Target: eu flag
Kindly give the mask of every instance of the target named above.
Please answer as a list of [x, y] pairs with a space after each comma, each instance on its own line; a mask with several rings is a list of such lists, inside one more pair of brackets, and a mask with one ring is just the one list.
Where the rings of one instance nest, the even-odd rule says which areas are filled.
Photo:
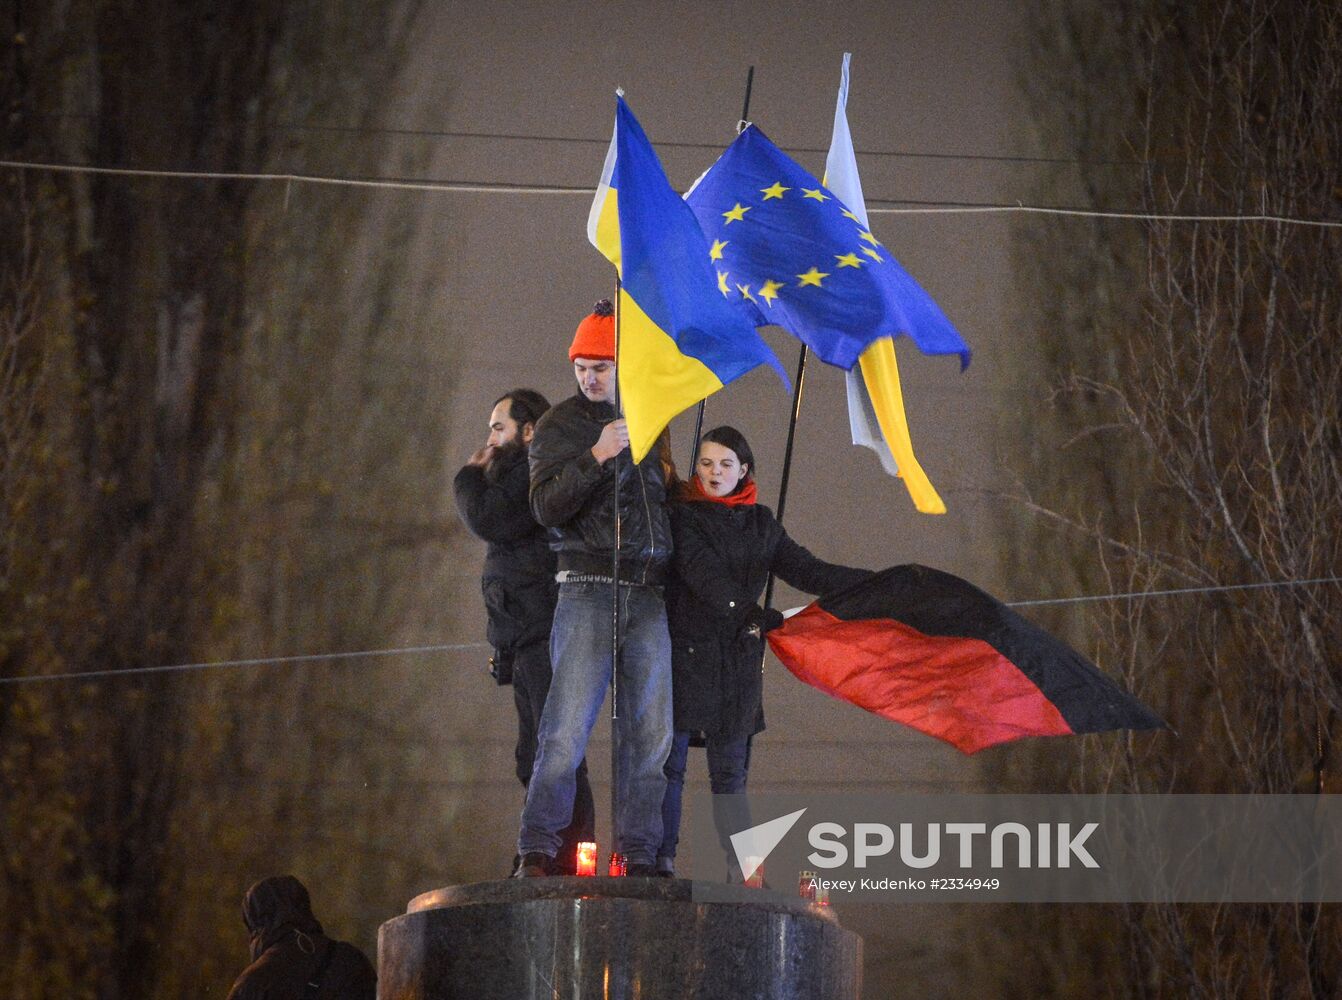
[[924, 354], [959, 354], [962, 369], [969, 364], [970, 350], [943, 312], [849, 208], [751, 124], [746, 128], [686, 197], [705, 234], [713, 241], [709, 254], [717, 272], [718, 288], [727, 297], [743, 303], [760, 324], [778, 324], [804, 341], [825, 362], [850, 370], [869, 343], [883, 337], [908, 335]]
[[622, 97], [617, 99], [616, 128], [589, 218], [589, 239], [620, 271], [617, 379], [635, 461], [641, 460], [674, 416], [762, 363], [772, 365], [786, 384], [784, 370], [744, 314], [722, 297], [711, 266], [707, 242], [692, 212], [672, 188], [649, 141]]

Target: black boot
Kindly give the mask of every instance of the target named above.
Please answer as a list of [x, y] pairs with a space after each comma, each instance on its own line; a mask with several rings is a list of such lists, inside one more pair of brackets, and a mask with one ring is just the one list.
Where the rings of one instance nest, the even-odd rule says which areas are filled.
[[520, 858], [520, 863], [512, 877], [517, 878], [548, 877], [554, 874], [554, 859], [540, 852], [529, 852]]

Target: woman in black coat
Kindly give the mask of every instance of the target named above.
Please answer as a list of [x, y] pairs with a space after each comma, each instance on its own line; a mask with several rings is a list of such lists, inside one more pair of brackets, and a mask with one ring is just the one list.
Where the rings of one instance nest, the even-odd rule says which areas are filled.
[[[726, 426], [709, 431], [701, 440], [694, 472], [670, 512], [674, 542], [673, 571], [667, 589], [667, 613], [672, 644], [674, 740], [665, 769], [668, 784], [663, 806], [664, 835], [658, 861], [659, 874], [673, 875], [688, 747], [693, 733], [704, 734], [712, 790], [717, 796], [745, 793], [752, 737], [765, 728], [762, 705], [764, 633], [783, 624], [781, 612], [758, 605], [771, 572], [799, 590], [816, 595], [841, 589], [866, 578], [869, 572], [825, 563], [791, 540], [768, 508], [757, 504], [753, 454], [741, 432]], [[730, 834], [750, 826], [743, 799], [715, 800], [715, 822], [731, 863]]]

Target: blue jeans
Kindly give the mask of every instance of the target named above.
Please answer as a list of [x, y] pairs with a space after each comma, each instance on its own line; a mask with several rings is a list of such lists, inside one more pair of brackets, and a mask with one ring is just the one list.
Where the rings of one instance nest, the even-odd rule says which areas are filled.
[[[750, 812], [745, 794], [751, 753], [751, 736], [744, 736], [722, 740], [709, 735], [706, 740], [707, 760], [713, 797], [714, 825], [730, 866], [735, 864], [735, 854], [729, 836], [751, 827]], [[664, 769], [667, 786], [662, 808], [663, 824], [663, 838], [658, 853], [658, 868], [673, 872], [682, 813], [682, 799], [690, 736], [688, 731], [676, 731]]]
[[[537, 736], [552, 677], [548, 642], [536, 641], [513, 650], [513, 692], [518, 715], [518, 739], [515, 751], [517, 774], [525, 789], [530, 784], [537, 748]], [[561, 870], [568, 872], [575, 871], [577, 843], [595, 840], [595, 809], [585, 758], [576, 769], [576, 794], [571, 822], [561, 831], [562, 847], [557, 859]]]
[[[572, 818], [576, 786], [574, 779], [611, 679], [611, 585], [607, 583], [562, 583], [551, 634], [552, 681], [541, 720], [536, 759], [522, 816], [517, 852], [557, 856], [562, 832]], [[618, 718], [615, 725], [617, 849], [632, 864], [653, 864], [662, 838], [662, 810], [666, 781], [663, 769], [672, 741], [671, 651], [664, 604], [659, 591], [648, 587], [619, 585]]]

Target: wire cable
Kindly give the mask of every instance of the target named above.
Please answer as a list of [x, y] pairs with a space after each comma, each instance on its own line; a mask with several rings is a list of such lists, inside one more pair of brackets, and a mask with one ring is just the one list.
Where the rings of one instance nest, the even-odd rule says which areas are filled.
[[[349, 652], [323, 653], [267, 658], [256, 658], [70, 673], [0, 678], [0, 685], [128, 677], [147, 674], [194, 671], [207, 669], [290, 664], [324, 661], [334, 661], [368, 657], [381, 657], [488, 649], [488, 644], [476, 642], [393, 648]], [[1273, 588], [1298, 587], [1342, 583], [1342, 576], [1321, 578], [1133, 592], [1005, 602], [1007, 607], [1019, 607], [1073, 604], [1088, 602], [1126, 600], [1182, 595], [1203, 594]]]
[[1007, 607], [1020, 607], [1071, 604], [1100, 601], [1131, 600], [1178, 595], [1215, 593], [1274, 588], [1299, 587], [1337, 583], [1342, 583], [1342, 577], [1329, 577], [1295, 581], [1278, 581], [1231, 585], [1169, 589], [1156, 591], [1141, 591], [1122, 593], [1005, 602]]
[[[1041, 206], [1018, 203], [1011, 205], [989, 205], [975, 204], [941, 205], [934, 203], [923, 203], [925, 207], [911, 208], [868, 208], [868, 214], [928, 214], [951, 213], [979, 214], [996, 213], [1029, 213], [1149, 221], [1231, 223], [1256, 222], [1269, 222], [1326, 228], [1342, 228], [1342, 221], [1319, 220], [1267, 214], [1228, 215], [1198, 214], [1149, 213], [1121, 210], [1104, 210], [1084, 209], [1059, 206]], [[885, 199], [873, 199], [879, 202]]]
[[591, 198], [595, 192], [591, 187], [550, 185], [511, 185], [492, 182], [468, 182], [383, 178], [354, 178], [329, 175], [294, 173], [165, 170], [95, 166], [91, 165], [0, 160], [0, 168], [147, 178], [206, 180], [276, 181], [400, 190], [506, 194], [583, 194]]
[[392, 648], [346, 652], [307, 654], [279, 657], [242, 659], [82, 672], [5, 678], [0, 678], [0, 685], [40, 682], [55, 680], [83, 680], [113, 677], [126, 677], [147, 674], [194, 671], [218, 668], [226, 668], [343, 660], [359, 658], [413, 655], [441, 652], [455, 652], [488, 648], [485, 643], [460, 643]]
[[[365, 136], [392, 136], [426, 138], [448, 138], [604, 146], [609, 144], [609, 136], [599, 137], [410, 128], [406, 127], [346, 126], [317, 123], [283, 122], [252, 122], [244, 120], [222, 120], [215, 124], [255, 127], [261, 130], [308, 132]], [[900, 150], [857, 150], [856, 156], [953, 161], [1086, 166], [1120, 166], [1143, 167], [1159, 162], [1139, 160], [1087, 160], [1074, 158], [1007, 154], [985, 154]], [[88, 112], [34, 112], [28, 118], [56, 120], [101, 120], [107, 116]], [[653, 145], [659, 148], [704, 150], [718, 152], [723, 148], [721, 143], [683, 141], [659, 141]], [[816, 147], [788, 147], [786, 153], [824, 154], [828, 149]], [[160, 117], [150, 123], [163, 127], [174, 127], [186, 118], [174, 120]]]
[[[59, 163], [0, 160], [0, 168], [165, 179], [275, 181], [399, 190], [516, 195], [581, 195], [592, 197], [596, 190], [585, 186], [537, 185], [514, 185], [491, 182], [453, 181], [382, 178], [353, 178], [328, 175], [292, 173], [156, 170]], [[1342, 228], [1342, 222], [1265, 214], [1234, 215], [1151, 213], [1123, 210], [1099, 210], [1060, 206], [919, 201], [879, 198], [871, 198], [870, 203], [907, 206], [888, 208], [868, 208], [868, 213], [913, 215], [1023, 213], [1146, 221], [1235, 223], [1266, 222], [1326, 228]]]

